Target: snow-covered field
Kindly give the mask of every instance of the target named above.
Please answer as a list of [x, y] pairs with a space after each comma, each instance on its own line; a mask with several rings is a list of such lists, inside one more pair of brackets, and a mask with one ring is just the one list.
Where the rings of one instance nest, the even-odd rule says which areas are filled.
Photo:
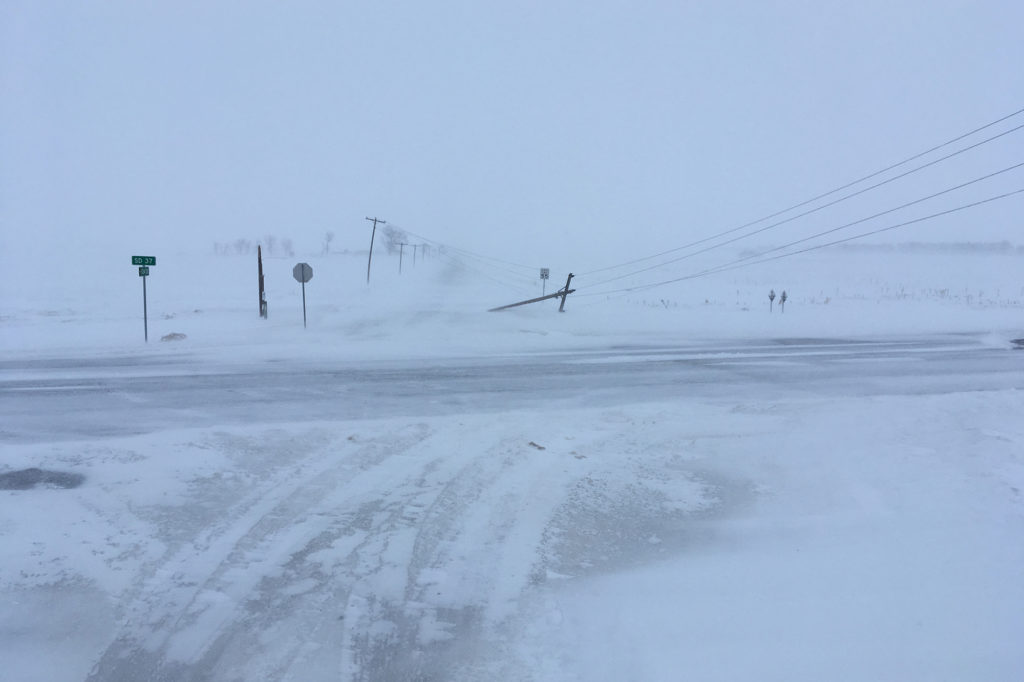
[[[5, 280], [0, 327], [0, 652], [7, 680], [1020, 680], [1024, 666], [1024, 354], [1011, 341], [1024, 336], [1024, 256], [1017, 250], [836, 250], [644, 292], [589, 297], [585, 274], [560, 315], [555, 301], [496, 314], [485, 309], [540, 294], [533, 278], [437, 256], [397, 273], [397, 258], [380, 255], [367, 288], [363, 259], [347, 255], [266, 260], [270, 319], [257, 318], [255, 258], [160, 254], [148, 282], [150, 343], [143, 344], [141, 285], [125, 254], [95, 267], [76, 283]], [[307, 288], [308, 328], [302, 326], [301, 288], [290, 276], [299, 259], [315, 268]], [[768, 289], [789, 291], [785, 313], [768, 313]], [[567, 274], [553, 270], [549, 294]]]

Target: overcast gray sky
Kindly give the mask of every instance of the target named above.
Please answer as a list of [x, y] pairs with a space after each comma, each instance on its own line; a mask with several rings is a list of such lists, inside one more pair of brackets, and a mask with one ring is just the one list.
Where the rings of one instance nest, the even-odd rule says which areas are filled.
[[[85, 246], [121, 254], [211, 248], [215, 241], [270, 234], [293, 240], [299, 253], [316, 251], [326, 230], [335, 231], [337, 247], [365, 248], [370, 232], [364, 217], [374, 215], [438, 240], [531, 264], [570, 261], [585, 269], [644, 255], [719, 232], [829, 189], [1024, 107], [1024, 2], [891, 0], [859, 2], [477, 2], [213, 2], [209, 0], [70, 2], [4, 0], [0, 5], [0, 198], [3, 270]], [[1016, 132], [849, 209], [847, 214], [795, 226], [787, 236], [829, 227], [1024, 160], [1022, 134]], [[905, 231], [900, 240], [1019, 240], [1023, 203], [1019, 197], [970, 214]], [[948, 200], [943, 206], [1024, 186], [1020, 171]]]

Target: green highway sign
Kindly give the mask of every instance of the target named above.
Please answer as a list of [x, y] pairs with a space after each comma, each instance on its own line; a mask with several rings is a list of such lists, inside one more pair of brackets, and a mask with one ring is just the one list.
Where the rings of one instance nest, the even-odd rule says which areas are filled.
[[140, 266], [139, 269], [139, 276], [144, 277], [149, 275], [149, 267], [147, 266]]
[[155, 266], [156, 262], [155, 257], [143, 256], [132, 256], [132, 264], [142, 266]]

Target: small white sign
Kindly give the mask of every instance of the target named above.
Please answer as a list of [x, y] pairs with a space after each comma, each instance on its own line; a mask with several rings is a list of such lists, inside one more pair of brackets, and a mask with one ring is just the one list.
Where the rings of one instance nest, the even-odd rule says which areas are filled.
[[540, 279], [545, 280], [549, 279], [549, 272], [550, 272], [548, 268], [541, 268], [540, 271]]

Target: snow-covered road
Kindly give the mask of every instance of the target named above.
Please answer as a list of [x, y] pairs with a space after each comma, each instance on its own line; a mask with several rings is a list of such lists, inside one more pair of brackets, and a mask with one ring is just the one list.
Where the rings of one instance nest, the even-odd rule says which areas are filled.
[[11, 443], [147, 433], [172, 428], [244, 423], [265, 425], [302, 420], [441, 415], [567, 405], [598, 407], [632, 402], [733, 396], [749, 385], [769, 386], [774, 397], [814, 394], [864, 396], [883, 393], [948, 392], [967, 386], [972, 390], [1022, 387], [1022, 375], [1006, 370], [1016, 366], [1004, 347], [993, 348], [975, 335], [954, 335], [876, 340], [790, 339], [655, 347], [635, 346], [521, 356], [357, 363], [269, 359], [263, 362], [208, 362], [187, 354], [175, 355], [0, 361], [0, 413], [4, 418], [3, 438]]
[[73, 489], [41, 488], [0, 492], [5, 557], [0, 569], [0, 659], [23, 680], [350, 680], [1017, 679], [1024, 666], [1019, 640], [1024, 628], [1024, 495], [1024, 355], [971, 335], [874, 340], [791, 340], [669, 347], [622, 347], [530, 356], [369, 363], [213, 362], [190, 355], [5, 361], [0, 368], [0, 414], [6, 466], [82, 473], [85, 483]]

